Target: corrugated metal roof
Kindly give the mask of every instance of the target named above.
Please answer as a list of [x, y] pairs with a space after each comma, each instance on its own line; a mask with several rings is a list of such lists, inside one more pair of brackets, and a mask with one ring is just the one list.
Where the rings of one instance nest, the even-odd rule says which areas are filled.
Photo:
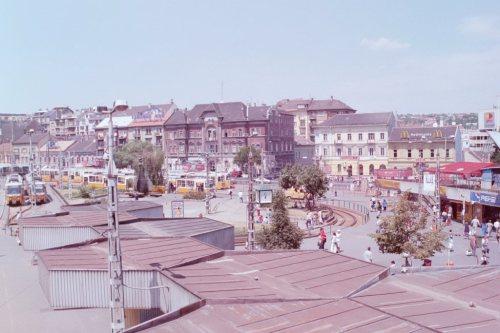
[[[63, 226], [67, 227], [76, 226], [91, 226], [107, 225], [107, 211], [94, 211], [90, 210], [88, 211], [73, 211], [66, 214], [54, 215], [21, 218], [17, 221], [21, 227], [59, 227]], [[119, 212], [118, 215], [119, 221], [122, 223], [134, 221], [138, 221], [138, 218], [126, 212]]]
[[324, 251], [267, 251], [265, 252], [227, 252], [226, 256], [222, 259], [174, 269], [173, 271], [186, 277], [176, 281], [194, 293], [209, 299], [286, 299], [326, 297], [337, 298], [346, 296], [386, 270], [384, 267]]
[[[223, 255], [223, 251], [191, 238], [177, 237], [162, 238], [121, 239], [122, 256], [124, 269], [138, 269], [142, 270], [147, 269], [153, 270], [157, 268], [168, 268], [207, 258], [217, 257]], [[107, 253], [108, 253], [107, 242], [103, 239], [84, 245], [70, 246], [58, 249], [46, 250], [38, 252], [38, 256], [48, 270], [103, 270], [108, 268]]]
[[176, 320], [143, 331], [150, 333], [198, 332], [209, 333], [232, 332], [258, 332], [262, 333], [281, 332], [297, 333], [312, 332], [326, 333], [337, 332], [430, 332], [411, 323], [352, 301], [345, 299], [340, 301], [332, 300], [318, 300], [283, 302], [274, 302], [243, 304], [208, 304], [201, 308]]
[[166, 219], [135, 222], [131, 226], [151, 236], [193, 236], [217, 230], [229, 228], [233, 228], [233, 226], [225, 223], [206, 218], [185, 218], [181, 219]]
[[[138, 200], [122, 201], [122, 199], [119, 203], [119, 210], [123, 210], [128, 212], [137, 210], [153, 208], [158, 207], [162, 207], [162, 205], [158, 203], [153, 202], [144, 200]], [[61, 206], [61, 210], [69, 212], [78, 211], [107, 211], [107, 203], [101, 203], [99, 204], [95, 204], [65, 205]]]
[[[496, 268], [484, 269], [462, 270], [430, 272], [397, 276], [386, 279], [355, 296], [354, 300], [388, 313], [440, 331], [481, 332], [500, 332], [500, 297], [497, 290], [500, 276], [500, 269]], [[470, 302], [476, 304], [473, 308], [469, 306]]]

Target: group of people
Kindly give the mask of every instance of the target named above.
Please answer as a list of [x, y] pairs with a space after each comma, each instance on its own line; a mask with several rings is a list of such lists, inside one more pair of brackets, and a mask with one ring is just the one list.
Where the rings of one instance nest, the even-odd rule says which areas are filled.
[[[340, 245], [341, 231], [339, 228], [337, 231], [333, 230], [331, 231], [332, 237], [332, 239], [330, 247], [330, 251], [334, 253], [338, 253], [342, 252]], [[321, 249], [325, 249], [325, 245], [327, 241], [327, 235], [325, 229], [321, 226], [320, 231], [318, 237], [318, 248]]]
[[380, 200], [375, 198], [375, 196], [372, 196], [370, 200], [370, 207], [372, 212], [376, 211], [377, 212], [380, 214], [382, 211], [387, 211], [387, 208], [388, 204], [386, 199], [384, 197], [380, 202]]

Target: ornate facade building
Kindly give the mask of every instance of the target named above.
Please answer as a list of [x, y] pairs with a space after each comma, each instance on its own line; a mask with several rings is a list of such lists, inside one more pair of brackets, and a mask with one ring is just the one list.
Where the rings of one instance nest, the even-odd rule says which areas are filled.
[[329, 99], [322, 100], [308, 99], [286, 99], [279, 101], [276, 105], [277, 109], [294, 115], [294, 131], [295, 137], [314, 141], [313, 127], [329, 119], [338, 114], [349, 114], [357, 112], [355, 110], [341, 101], [334, 99], [333, 96]]
[[166, 122], [164, 127], [165, 133], [165, 151], [167, 158], [168, 170], [190, 170], [192, 165], [203, 166], [205, 162], [205, 157], [208, 153], [210, 169], [220, 172], [228, 172], [238, 168], [233, 163], [233, 158], [243, 146], [253, 146], [261, 150], [262, 158], [262, 165], [260, 169], [265, 173], [280, 168], [289, 163], [293, 163], [293, 116], [269, 106], [248, 106], [240, 102], [223, 103], [199, 104], [189, 110], [176, 110]]
[[380, 113], [339, 114], [314, 127], [316, 156], [317, 162], [328, 175], [343, 176], [360, 176], [373, 174], [376, 169], [386, 169], [388, 164], [388, 142], [389, 134], [395, 125], [395, 118], [392, 112]]

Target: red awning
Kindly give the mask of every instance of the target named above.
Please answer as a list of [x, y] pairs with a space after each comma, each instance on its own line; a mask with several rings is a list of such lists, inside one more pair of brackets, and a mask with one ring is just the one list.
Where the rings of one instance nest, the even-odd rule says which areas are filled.
[[[469, 162], [455, 162], [457, 163], [452, 163], [444, 165], [440, 167], [440, 173], [445, 174], [451, 174], [461, 176], [465, 178], [472, 177], [480, 177], [482, 169], [492, 166], [494, 163]], [[426, 171], [434, 173], [436, 168], [427, 168]]]

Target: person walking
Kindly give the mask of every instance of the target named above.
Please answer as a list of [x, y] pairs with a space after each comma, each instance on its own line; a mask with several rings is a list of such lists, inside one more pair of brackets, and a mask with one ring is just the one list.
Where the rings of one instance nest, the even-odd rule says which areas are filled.
[[323, 227], [321, 227], [320, 230], [318, 237], [318, 245], [319, 249], [324, 249], [324, 246], [327, 240], [327, 236], [325, 231]]
[[493, 224], [491, 220], [489, 220], [486, 224], [486, 233], [488, 238], [489, 238], [493, 229]]
[[476, 215], [471, 221], [472, 230], [471, 230], [473, 234], [476, 234], [477, 230], [478, 227], [480, 223]]
[[483, 238], [487, 238], [487, 223], [482, 223], [481, 226], [481, 237]]
[[229, 189], [228, 193], [231, 200], [232, 200], [233, 196], [233, 194], [232, 189]]
[[382, 206], [384, 213], [387, 209], [387, 206], [388, 204], [386, 199], [384, 198], [383, 198], [382, 202]]
[[500, 228], [500, 221], [498, 218], [494, 223], [493, 225], [495, 229], [495, 231], [496, 231], [498, 232]]
[[340, 230], [336, 231], [338, 232], [332, 231], [332, 239], [330, 251], [334, 253], [339, 253], [341, 252], [340, 245]]
[[371, 249], [371, 247], [369, 247], [364, 251], [363, 255], [363, 259], [368, 262], [372, 263], [373, 261]]
[[466, 238], [466, 240], [469, 236], [470, 231], [469, 224], [467, 221], [464, 221], [464, 238]]
[[477, 257], [476, 251], [477, 249], [477, 242], [476, 235], [474, 234], [472, 234], [470, 238], [470, 243], [471, 255], [475, 257]]
[[238, 192], [238, 196], [241, 204], [242, 202], [243, 204], [243, 192], [241, 191]]

